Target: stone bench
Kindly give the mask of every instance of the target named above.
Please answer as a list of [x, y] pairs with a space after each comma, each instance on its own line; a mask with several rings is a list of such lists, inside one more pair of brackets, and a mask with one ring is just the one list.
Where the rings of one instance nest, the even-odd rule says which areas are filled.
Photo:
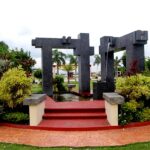
[[44, 114], [45, 104], [44, 100], [46, 99], [46, 94], [32, 94], [32, 95], [24, 100], [23, 105], [27, 105], [29, 106], [29, 110], [30, 124], [32, 126], [37, 126], [42, 120], [42, 118]]
[[120, 105], [124, 103], [124, 97], [116, 93], [112, 92], [113, 93], [103, 93], [103, 97], [105, 100], [105, 107], [107, 118], [108, 121], [110, 125], [115, 126], [119, 125], [118, 124], [118, 105]]

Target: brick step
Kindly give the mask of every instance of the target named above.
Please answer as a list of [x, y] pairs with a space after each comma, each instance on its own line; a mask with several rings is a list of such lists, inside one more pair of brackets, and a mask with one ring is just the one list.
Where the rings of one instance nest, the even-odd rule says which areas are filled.
[[88, 113], [75, 113], [77, 112], [71, 113], [64, 113], [66, 112], [61, 113], [57, 112], [59, 113], [46, 113], [44, 114], [43, 119], [89, 119], [93, 118], [106, 119], [106, 114], [102, 112], [98, 113], [100, 112], [96, 113], [98, 112], [90, 113], [92, 112]]
[[76, 113], [81, 112], [87, 113], [90, 112], [105, 112], [105, 108], [45, 108], [45, 113], [53, 113], [51, 112], [55, 113], [58, 112], [56, 113], [60, 112], [58, 113], [69, 112], [67, 113], [78, 112]]
[[46, 128], [49, 129], [53, 129], [58, 130], [56, 129], [63, 130], [83, 130], [98, 129], [102, 127], [106, 127], [110, 125], [109, 124], [107, 120], [105, 119], [56, 119], [46, 120], [44, 119], [38, 126], [38, 127], [42, 127], [46, 129]]

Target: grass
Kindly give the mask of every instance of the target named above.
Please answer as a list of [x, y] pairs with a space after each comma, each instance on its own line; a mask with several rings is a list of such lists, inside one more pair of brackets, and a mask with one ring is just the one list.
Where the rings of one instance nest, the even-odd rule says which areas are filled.
[[38, 94], [42, 93], [42, 85], [38, 84], [32, 84], [32, 93], [34, 93]]
[[[74, 89], [73, 87], [73, 91], [78, 91], [79, 89], [79, 82], [75, 81], [70, 81], [70, 84], [75, 84], [76, 85]], [[93, 81], [91, 79], [90, 84], [90, 88], [92, 91], [93, 87]], [[67, 84], [69, 83], [65, 82], [65, 86], [67, 86]]]
[[84, 147], [80, 148], [66, 147], [52, 147], [46, 148], [36, 147], [23, 145], [13, 144], [4, 143], [0, 143], [0, 150], [150, 150], [150, 142], [145, 142], [147, 143], [139, 143], [131, 144], [123, 146], [119, 146], [105, 147]]
[[[42, 93], [42, 85], [38, 84], [32, 84], [32, 93], [34, 93], [38, 94]], [[70, 84], [75, 84], [76, 85], [74, 89], [73, 87], [73, 91], [78, 91], [79, 89], [79, 83], [76, 81], [70, 81]], [[93, 81], [90, 81], [90, 86], [92, 90], [93, 88]], [[66, 81], [65, 84], [66, 88], [68, 84]]]

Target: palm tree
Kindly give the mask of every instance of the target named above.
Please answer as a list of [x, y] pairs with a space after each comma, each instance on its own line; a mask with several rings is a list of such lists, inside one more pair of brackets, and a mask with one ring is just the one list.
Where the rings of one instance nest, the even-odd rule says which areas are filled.
[[126, 52], [124, 52], [122, 58], [121, 56], [123, 66], [126, 68]]
[[122, 66], [120, 64], [122, 59], [119, 59], [117, 55], [114, 60], [114, 64], [115, 72], [115, 76], [118, 76], [118, 67]]
[[[77, 68], [78, 64], [77, 57], [73, 55], [69, 54], [67, 57], [69, 58], [69, 64], [74, 65], [75, 73], [76, 76], [77, 73]], [[76, 77], [75, 77], [75, 81], [76, 81]]]
[[63, 68], [67, 73], [68, 84], [70, 83], [70, 79], [69, 81], [70, 77], [70, 71], [74, 70], [73, 69], [73, 66], [70, 64], [66, 64], [68, 65], [64, 65]]
[[96, 64], [98, 69], [98, 65], [99, 66], [101, 62], [101, 58], [100, 55], [96, 54], [97, 55], [94, 55], [95, 60], [93, 64], [95, 66]]
[[59, 74], [59, 68], [62, 64], [65, 65], [65, 61], [66, 55], [62, 52], [61, 52], [56, 49], [54, 51], [53, 49], [52, 56], [52, 60], [53, 64], [56, 63], [57, 67], [57, 74]]

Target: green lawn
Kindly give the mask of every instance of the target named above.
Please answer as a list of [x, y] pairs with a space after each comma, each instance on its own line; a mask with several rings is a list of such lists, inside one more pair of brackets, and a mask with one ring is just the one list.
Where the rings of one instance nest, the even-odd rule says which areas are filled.
[[42, 93], [42, 85], [36, 84], [32, 84], [32, 93], [37, 93], [38, 94]]
[[59, 147], [49, 148], [45, 148], [35, 147], [22, 145], [12, 144], [0, 143], [0, 150], [150, 150], [150, 142], [146, 142], [148, 143], [140, 143], [132, 144], [124, 146], [120, 146], [106, 147], [85, 147], [81, 148], [65, 147]]
[[[74, 91], [78, 91], [79, 89], [79, 82], [75, 81], [70, 81], [70, 84], [75, 84], [76, 86], [77, 87], [73, 88]], [[93, 88], [93, 81], [91, 79], [90, 84], [91, 91]], [[66, 87], [68, 83], [65, 82]]]
[[[38, 93], [36, 94], [40, 93], [38, 94], [42, 93], [42, 85], [36, 84], [32, 84], [32, 93]], [[79, 83], [76, 81], [70, 81], [70, 84], [75, 84], [76, 86], [77, 87], [73, 88], [73, 91], [78, 91], [79, 89]], [[93, 88], [93, 81], [90, 81], [90, 86], [92, 90]], [[66, 88], [68, 84], [66, 81], [65, 84]]]

